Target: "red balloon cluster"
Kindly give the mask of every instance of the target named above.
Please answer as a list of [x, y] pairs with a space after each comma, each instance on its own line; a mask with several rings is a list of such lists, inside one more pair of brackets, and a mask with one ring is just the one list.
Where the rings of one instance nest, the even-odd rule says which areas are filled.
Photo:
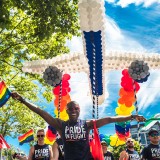
[[[132, 79], [129, 74], [127, 69], [124, 69], [122, 72], [123, 77], [121, 79], [121, 86], [124, 87], [120, 89], [119, 94], [120, 97], [118, 101], [119, 104], [125, 104], [126, 107], [131, 107], [135, 101], [134, 92], [134, 86], [135, 84], [135, 87], [136, 93], [140, 88], [139, 84]], [[133, 84], [134, 81], [134, 85]]]
[[[139, 92], [138, 91], [140, 88], [139, 84], [131, 78], [128, 72], [128, 69], [124, 69], [122, 72], [121, 84], [122, 88], [120, 89], [119, 94], [120, 98], [118, 100], [118, 107], [116, 109], [116, 114], [119, 115], [130, 115], [133, 110], [134, 110], [134, 106], [133, 105], [136, 100], [135, 97], [135, 92]], [[129, 137], [130, 135], [130, 130], [129, 132], [130, 125], [126, 123], [121, 122], [121, 124], [117, 123], [115, 124], [116, 132], [117, 135], [119, 139], [125, 141], [125, 139]]]
[[60, 107], [60, 112], [63, 112], [66, 108], [67, 103], [71, 101], [71, 99], [69, 93], [71, 90], [69, 86], [69, 82], [68, 82], [70, 79], [71, 78], [69, 74], [64, 74], [62, 78], [62, 83], [61, 81], [62, 87], [61, 94], [60, 96], [60, 85], [59, 85], [53, 89], [53, 93], [55, 96], [54, 104], [56, 108], [56, 110], [58, 110], [60, 97], [61, 95]]
[[[124, 89], [124, 90], [128, 92], [133, 91], [134, 91], [133, 82], [134, 81], [130, 76], [128, 72], [128, 69], [124, 69], [122, 72], [123, 77], [121, 79], [121, 85]], [[140, 88], [139, 84], [136, 82], [134, 82], [136, 91], [138, 91]]]

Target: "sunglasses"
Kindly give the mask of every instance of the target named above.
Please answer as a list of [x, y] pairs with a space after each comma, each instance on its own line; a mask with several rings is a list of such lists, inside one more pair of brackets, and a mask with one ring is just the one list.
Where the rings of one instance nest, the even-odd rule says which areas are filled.
[[37, 135], [38, 138], [43, 137], [45, 136], [43, 135]]
[[133, 141], [127, 141], [127, 143], [133, 143]]
[[160, 136], [159, 135], [159, 133], [154, 133], [149, 136], [154, 137]]

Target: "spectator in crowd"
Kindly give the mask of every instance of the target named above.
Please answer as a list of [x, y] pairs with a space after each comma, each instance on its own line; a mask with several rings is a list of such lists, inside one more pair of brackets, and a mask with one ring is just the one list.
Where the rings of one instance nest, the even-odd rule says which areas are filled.
[[159, 146], [160, 138], [159, 131], [157, 129], [153, 128], [151, 128], [151, 129], [148, 133], [149, 138], [150, 142], [150, 144], [148, 146], [143, 149], [142, 154], [142, 160], [160, 160], [160, 144]]
[[44, 129], [39, 129], [37, 132], [37, 144], [31, 147], [29, 152], [29, 156], [28, 158], [24, 156], [22, 156], [18, 154], [14, 157], [21, 160], [53, 160], [53, 154], [51, 146], [48, 145], [44, 143], [45, 132]]
[[134, 146], [134, 142], [132, 138], [128, 138], [126, 142], [126, 147], [127, 145], [126, 149], [127, 150], [125, 150], [120, 153], [120, 157], [119, 160], [140, 160], [140, 156], [136, 150], [135, 152]]
[[101, 142], [103, 154], [104, 156], [104, 160], [114, 160], [114, 158], [111, 152], [109, 151], [108, 150], [108, 146], [106, 142], [104, 141]]

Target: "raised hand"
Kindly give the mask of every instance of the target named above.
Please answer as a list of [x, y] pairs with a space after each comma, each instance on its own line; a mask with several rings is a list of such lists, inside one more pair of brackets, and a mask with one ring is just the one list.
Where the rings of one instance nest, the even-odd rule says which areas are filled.
[[133, 115], [134, 119], [138, 121], [139, 122], [143, 122], [147, 120], [141, 115]]
[[12, 92], [11, 94], [12, 98], [18, 100], [18, 101], [22, 101], [23, 99], [21, 95], [16, 92]]

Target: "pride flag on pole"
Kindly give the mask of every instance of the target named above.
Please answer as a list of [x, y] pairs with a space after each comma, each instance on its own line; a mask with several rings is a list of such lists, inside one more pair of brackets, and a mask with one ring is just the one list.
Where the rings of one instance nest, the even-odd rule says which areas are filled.
[[0, 136], [0, 149], [9, 149], [10, 147], [5, 140], [1, 134]]
[[26, 133], [23, 135], [18, 137], [19, 144], [22, 145], [25, 143], [32, 142], [30, 141], [34, 140], [34, 135], [33, 137], [34, 131], [32, 129], [30, 130]]
[[11, 95], [11, 93], [4, 82], [5, 81], [1, 81], [0, 84], [0, 107], [1, 107], [7, 102]]

